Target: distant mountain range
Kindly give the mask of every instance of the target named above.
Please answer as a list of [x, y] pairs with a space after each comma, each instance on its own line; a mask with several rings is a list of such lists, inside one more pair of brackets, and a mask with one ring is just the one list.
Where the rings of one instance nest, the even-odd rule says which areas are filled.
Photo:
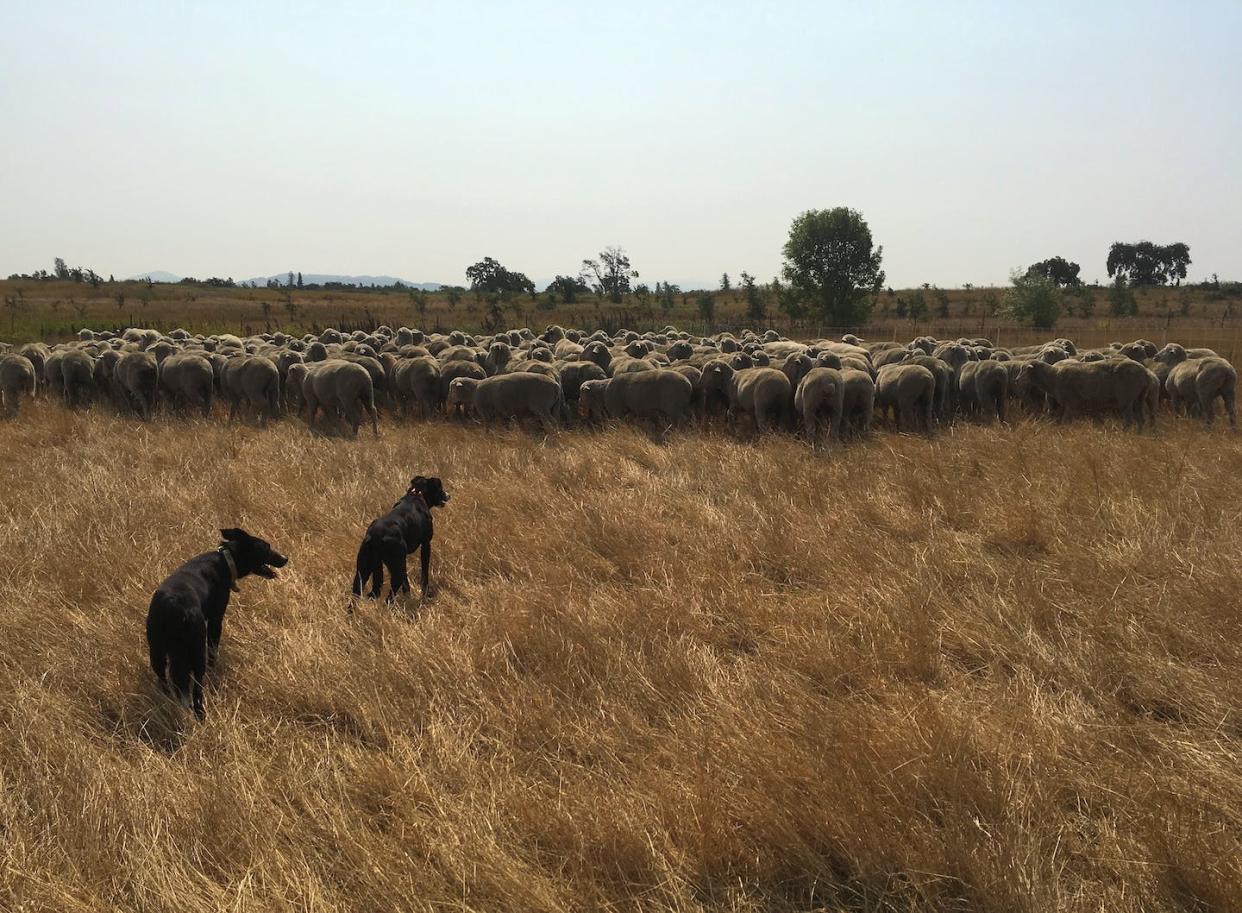
[[[406, 287], [428, 291], [437, 291], [443, 286], [439, 283], [418, 283], [385, 275], [359, 275], [315, 274], [303, 272], [302, 277], [304, 283], [320, 285], [333, 282], [363, 286], [391, 286], [399, 282]], [[178, 283], [184, 277], [165, 271], [158, 270], [129, 276], [129, 280], [149, 280], [156, 283]], [[255, 277], [241, 281], [263, 287], [272, 279], [283, 285], [288, 281], [288, 271], [268, 276]]]
[[183, 277], [164, 271], [156, 271], [137, 274], [126, 278], [126, 281], [136, 281], [149, 280], [156, 283], [175, 283], [180, 281]]
[[[418, 283], [396, 277], [385, 275], [356, 275], [314, 274], [305, 272], [301, 275], [305, 284], [324, 284], [330, 282], [335, 282], [363, 286], [390, 286], [399, 282], [406, 287], [428, 291], [437, 291], [443, 286], [439, 283]], [[274, 280], [283, 285], [288, 281], [288, 270], [282, 273], [251, 278], [244, 281], [264, 287], [269, 280]]]

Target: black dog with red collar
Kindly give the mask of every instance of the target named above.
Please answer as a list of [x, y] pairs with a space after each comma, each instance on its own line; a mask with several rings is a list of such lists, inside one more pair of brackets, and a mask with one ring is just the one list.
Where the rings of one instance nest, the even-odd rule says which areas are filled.
[[446, 504], [450, 499], [438, 477], [417, 476], [411, 480], [406, 493], [395, 503], [390, 511], [370, 524], [359, 548], [352, 590], [354, 597], [361, 597], [368, 580], [372, 583], [368, 598], [377, 599], [382, 591], [385, 566], [389, 574], [391, 587], [387, 601], [392, 602], [400, 591], [409, 594], [410, 588], [406, 567], [407, 556], [421, 548], [421, 594], [425, 599], [428, 591], [431, 544], [434, 532], [432, 509]]

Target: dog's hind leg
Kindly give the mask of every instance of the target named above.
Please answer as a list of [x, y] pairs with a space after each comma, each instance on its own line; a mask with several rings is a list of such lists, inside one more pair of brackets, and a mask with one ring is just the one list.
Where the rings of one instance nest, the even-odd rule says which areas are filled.
[[406, 553], [403, 541], [387, 540], [383, 544], [383, 562], [389, 573], [391, 586], [388, 601], [392, 601], [397, 597], [398, 593], [403, 592], [408, 595], [410, 591], [409, 581], [406, 566]]
[[167, 690], [167, 670], [168, 656], [162, 644], [157, 645], [152, 638], [148, 635], [149, 657], [150, 664], [162, 690]]
[[169, 673], [173, 694], [183, 706], [190, 710], [192, 703], [191, 676], [191, 662], [189, 652], [183, 648], [169, 653]]
[[205, 716], [205, 710], [203, 692], [203, 684], [206, 675], [208, 652], [208, 639], [206, 627], [196, 632], [189, 645], [189, 657], [190, 685], [192, 693], [192, 708], [197, 718], [201, 721]]
[[352, 591], [354, 596], [360, 597], [369, 580], [374, 581], [368, 598], [375, 599], [379, 597], [383, 584], [383, 566], [379, 551], [379, 546], [369, 532], [364, 538], [360, 546], [356, 561], [356, 572], [353, 580]]
[[384, 566], [382, 560], [375, 558], [373, 566], [371, 570], [370, 578], [372, 582], [369, 594], [369, 598], [374, 599], [378, 599], [381, 594], [384, 582]]

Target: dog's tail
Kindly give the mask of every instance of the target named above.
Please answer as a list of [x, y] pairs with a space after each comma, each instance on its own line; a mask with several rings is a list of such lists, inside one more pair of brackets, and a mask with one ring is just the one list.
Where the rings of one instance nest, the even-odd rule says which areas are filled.
[[358, 552], [356, 564], [356, 572], [353, 579], [352, 590], [354, 596], [361, 596], [366, 581], [374, 575], [379, 574], [380, 578], [377, 582], [382, 585], [382, 559], [379, 553], [379, 544], [369, 532], [363, 539]]

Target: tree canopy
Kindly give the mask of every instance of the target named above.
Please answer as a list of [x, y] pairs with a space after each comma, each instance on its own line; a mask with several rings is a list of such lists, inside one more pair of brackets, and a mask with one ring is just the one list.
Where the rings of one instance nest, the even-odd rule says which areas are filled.
[[557, 275], [547, 287], [546, 291], [566, 303], [574, 303], [578, 294], [588, 292], [590, 288], [577, 276], [571, 276]]
[[882, 246], [874, 246], [869, 226], [858, 211], [845, 207], [805, 211], [793, 221], [783, 251], [785, 258], [783, 273], [790, 285], [791, 295], [782, 299], [782, 307], [794, 317], [810, 312], [834, 326], [854, 326], [865, 322], [870, 313], [872, 296], [883, 286]]
[[512, 294], [534, 294], [534, 284], [525, 274], [508, 270], [492, 257], [486, 257], [466, 269], [466, 277], [471, 283], [470, 288], [477, 293], [499, 294], [503, 297]]
[[1036, 275], [1044, 277], [1060, 288], [1077, 286], [1082, 283], [1079, 277], [1080, 267], [1078, 263], [1068, 261], [1060, 256], [1056, 256], [1031, 265], [1027, 271], [1027, 275]]
[[1172, 281], [1178, 284], [1187, 276], [1187, 268], [1191, 261], [1188, 244], [1181, 242], [1160, 246], [1149, 241], [1141, 241], [1136, 243], [1114, 242], [1109, 251], [1107, 262], [1108, 277], [1123, 276], [1130, 285], [1164, 285]]

